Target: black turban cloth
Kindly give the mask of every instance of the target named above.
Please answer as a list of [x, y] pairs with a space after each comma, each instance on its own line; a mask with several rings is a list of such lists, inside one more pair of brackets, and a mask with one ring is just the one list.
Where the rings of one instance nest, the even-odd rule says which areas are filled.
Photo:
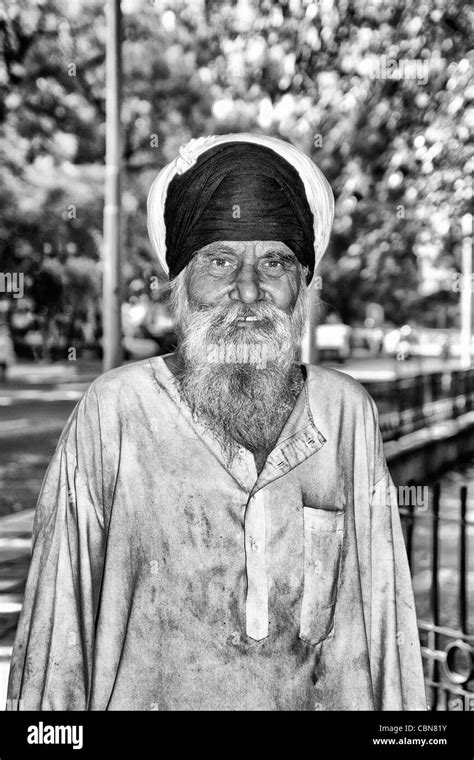
[[313, 216], [308, 203], [303, 182], [295, 168], [272, 149], [247, 142], [222, 144], [201, 154], [195, 164], [181, 175], [176, 175], [169, 184], [164, 212], [166, 232], [166, 256], [170, 279], [176, 277], [187, 265], [198, 249], [213, 242], [226, 240], [231, 241], [270, 240], [281, 241], [290, 248], [302, 265], [308, 267], [311, 279], [314, 268], [314, 239]]

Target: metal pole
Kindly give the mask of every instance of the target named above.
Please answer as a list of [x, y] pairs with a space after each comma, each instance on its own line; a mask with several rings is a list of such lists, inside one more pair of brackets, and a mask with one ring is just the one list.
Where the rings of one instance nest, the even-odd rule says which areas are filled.
[[315, 364], [317, 361], [316, 330], [317, 321], [317, 308], [319, 304], [318, 291], [314, 288], [310, 288], [308, 292], [308, 304], [305, 331], [302, 341], [301, 352], [301, 359], [302, 363]]
[[106, 371], [120, 365], [122, 357], [121, 336], [121, 295], [120, 291], [121, 277], [120, 252], [120, 182], [121, 160], [121, 133], [120, 114], [121, 92], [121, 15], [120, 0], [107, 0], [106, 11], [107, 30], [106, 53], [106, 155], [104, 223], [103, 282], [103, 369]]
[[[439, 635], [436, 629], [440, 624], [439, 615], [439, 526], [440, 522], [439, 518], [440, 498], [440, 482], [435, 482], [433, 490], [432, 538], [432, 564], [431, 571], [432, 575], [431, 582], [431, 602], [432, 622], [435, 627], [434, 638], [434, 649], [438, 650]], [[433, 679], [437, 684], [439, 681], [440, 673], [439, 662], [435, 660], [433, 664]], [[436, 711], [438, 704], [438, 696], [439, 692], [435, 689], [433, 694], [435, 702], [434, 708]]]
[[471, 364], [472, 315], [472, 214], [465, 214], [462, 218], [462, 267], [461, 290], [461, 363], [464, 369], [470, 368]]
[[468, 566], [467, 561], [467, 541], [466, 530], [467, 522], [466, 518], [467, 514], [467, 487], [462, 485], [460, 493], [461, 500], [460, 509], [459, 563], [459, 576], [460, 580], [459, 597], [459, 617], [460, 627], [463, 634], [467, 634], [468, 621], [467, 570]]

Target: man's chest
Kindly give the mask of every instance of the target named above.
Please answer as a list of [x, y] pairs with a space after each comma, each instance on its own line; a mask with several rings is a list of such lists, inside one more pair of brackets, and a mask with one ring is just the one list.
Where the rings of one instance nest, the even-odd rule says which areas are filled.
[[[244, 450], [230, 472], [202, 442], [189, 440], [184, 448], [168, 447], [158, 458], [149, 448], [124, 445], [121, 470], [117, 481], [111, 513], [111, 537], [125, 543], [128, 554], [136, 559], [133, 571], [147, 599], [150, 583], [155, 590], [153, 598], [160, 615], [168, 615], [163, 624], [173, 629], [175, 614], [188, 615], [210, 625], [229, 626], [251, 640], [259, 640], [290, 629], [310, 644], [329, 635], [340, 574], [344, 529], [344, 505], [346, 497], [336, 470], [318, 467], [318, 453], [256, 489], [257, 475], [252, 455]], [[120, 552], [121, 548], [114, 539], [114, 552]]]

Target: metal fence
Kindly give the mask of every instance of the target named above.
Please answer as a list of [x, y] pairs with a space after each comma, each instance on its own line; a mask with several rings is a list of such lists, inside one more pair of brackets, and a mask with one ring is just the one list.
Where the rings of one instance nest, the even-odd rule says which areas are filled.
[[[474, 635], [469, 632], [469, 603], [474, 600], [469, 595], [469, 566], [468, 562], [469, 526], [474, 530], [474, 521], [467, 518], [467, 486], [460, 486], [458, 514], [453, 516], [440, 514], [441, 487], [438, 482], [433, 487], [429, 506], [424, 501], [421, 509], [414, 499], [408, 499], [409, 503], [400, 507], [410, 567], [414, 576], [415, 544], [416, 533], [422, 525], [430, 533], [429, 560], [430, 584], [427, 619], [419, 619], [418, 624], [424, 665], [428, 704], [431, 710], [451, 711], [456, 710], [474, 711]], [[449, 525], [457, 530], [457, 590], [455, 602], [457, 622], [451, 626], [441, 625], [440, 588], [440, 572], [442, 568], [440, 560], [442, 527]], [[412, 482], [408, 488], [415, 488]]]
[[474, 410], [474, 369], [459, 370], [440, 372], [428, 372], [412, 376], [400, 376], [391, 380], [362, 382], [376, 403], [379, 410], [379, 420], [383, 441], [395, 440], [404, 435], [448, 419], [453, 419], [467, 412]]

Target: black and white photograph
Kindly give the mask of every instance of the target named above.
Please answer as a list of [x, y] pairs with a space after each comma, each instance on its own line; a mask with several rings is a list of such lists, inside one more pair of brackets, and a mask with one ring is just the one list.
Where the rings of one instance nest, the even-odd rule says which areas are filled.
[[379, 713], [366, 747], [447, 751], [447, 713], [474, 712], [474, 424], [472, 190], [474, 151], [473, 7], [463, 0], [11, 0], [0, 5], [0, 711], [30, 714], [26, 744], [87, 749], [80, 712], [308, 712]]

